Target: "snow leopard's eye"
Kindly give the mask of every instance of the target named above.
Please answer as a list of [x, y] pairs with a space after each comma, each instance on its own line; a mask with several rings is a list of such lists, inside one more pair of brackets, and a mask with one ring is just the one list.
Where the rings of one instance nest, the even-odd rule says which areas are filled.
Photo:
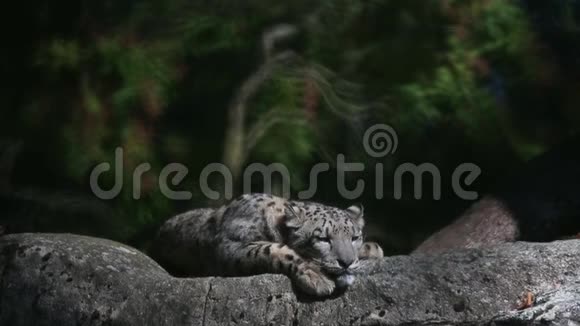
[[331, 240], [327, 237], [323, 236], [318, 236], [317, 235], [316, 240], [320, 242], [324, 242], [329, 243], [330, 241]]
[[353, 242], [355, 242], [359, 240], [360, 240], [361, 237], [357, 235], [358, 236], [353, 236], [352, 239]]

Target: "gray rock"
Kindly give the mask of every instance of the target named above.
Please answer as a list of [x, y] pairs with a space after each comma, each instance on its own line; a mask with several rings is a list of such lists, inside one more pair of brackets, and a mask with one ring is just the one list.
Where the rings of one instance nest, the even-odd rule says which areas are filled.
[[[506, 324], [549, 323], [574, 325], [580, 318], [579, 300], [580, 241], [573, 240], [544, 244], [518, 243], [483, 249], [468, 249], [434, 256], [420, 255], [391, 257], [375, 263], [368, 276], [359, 278], [347, 293], [318, 301], [295, 294], [288, 279], [280, 275], [264, 275], [242, 278], [175, 278], [166, 273], [157, 263], [135, 249], [112, 241], [68, 234], [12, 234], [0, 238], [0, 325], [287, 325], [389, 325], [412, 324]], [[538, 296], [538, 305], [521, 311], [515, 311], [519, 299], [528, 290]]]
[[547, 324], [567, 326], [574, 325], [580, 325], [580, 286], [576, 285], [568, 286], [544, 293], [535, 299], [535, 305], [531, 308], [520, 311], [512, 312], [500, 317], [495, 320], [495, 325], [545, 325]]

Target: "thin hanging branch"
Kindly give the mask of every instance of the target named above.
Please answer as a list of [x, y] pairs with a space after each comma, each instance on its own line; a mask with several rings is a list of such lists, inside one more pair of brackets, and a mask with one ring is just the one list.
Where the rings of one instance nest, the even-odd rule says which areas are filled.
[[257, 94], [265, 82], [269, 81], [274, 74], [282, 67], [296, 61], [301, 61], [301, 57], [292, 50], [286, 50], [274, 55], [275, 44], [281, 40], [295, 35], [296, 29], [292, 25], [282, 24], [273, 27], [264, 33], [262, 40], [264, 61], [261, 66], [244, 81], [238, 89], [228, 109], [228, 116], [224, 147], [223, 162], [230, 170], [235, 181], [240, 176], [242, 167], [244, 163], [248, 146], [246, 144], [246, 128], [245, 121], [247, 113], [247, 105], [252, 98]]
[[299, 125], [305, 125], [308, 123], [303, 114], [298, 112], [295, 113], [291, 112], [282, 112], [281, 110], [274, 108], [262, 116], [252, 127], [248, 133], [245, 150], [245, 154], [250, 153], [257, 144], [270, 129], [276, 125], [282, 123], [289, 123]]

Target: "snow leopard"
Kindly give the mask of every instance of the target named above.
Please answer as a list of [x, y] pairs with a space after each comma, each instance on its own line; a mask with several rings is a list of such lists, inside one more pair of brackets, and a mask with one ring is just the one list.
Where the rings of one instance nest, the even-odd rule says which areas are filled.
[[267, 273], [283, 274], [289, 277], [297, 288], [305, 293], [316, 296], [328, 296], [338, 289], [344, 289], [351, 285], [365, 260], [383, 258], [383, 251], [377, 243], [363, 241], [364, 216], [362, 207], [354, 206], [342, 209], [313, 202], [294, 201], [267, 194], [246, 194], [217, 209], [204, 208], [192, 210], [169, 219], [160, 229], [156, 239], [157, 258], [163, 266], [171, 266], [173, 270], [189, 276], [243, 276]]

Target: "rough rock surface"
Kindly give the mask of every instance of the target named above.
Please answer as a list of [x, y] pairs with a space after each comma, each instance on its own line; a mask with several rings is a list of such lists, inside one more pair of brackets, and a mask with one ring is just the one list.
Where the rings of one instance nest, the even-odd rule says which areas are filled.
[[506, 314], [495, 321], [496, 325], [526, 325], [533, 324], [544, 325], [548, 324], [563, 325], [580, 325], [580, 287], [577, 283], [576, 286], [568, 286], [545, 293], [536, 298], [534, 307]]
[[[572, 324], [580, 322], [580, 241], [574, 240], [543, 244], [518, 243], [483, 249], [469, 249], [433, 256], [419, 255], [391, 257], [374, 265], [368, 276], [359, 278], [350, 290], [341, 295], [319, 301], [295, 295], [287, 278], [280, 275], [265, 275], [243, 278], [176, 278], [169, 275], [149, 257], [130, 247], [107, 240], [66, 234], [13, 234], [0, 238], [0, 325], [287, 325], [389, 325], [412, 324], [520, 324], [537, 323]], [[538, 305], [519, 311], [514, 310], [526, 290], [536, 294]]]
[[454, 222], [435, 233], [429, 237], [414, 250], [415, 253], [435, 254], [460, 248], [472, 248], [487, 247], [504, 243], [517, 241], [519, 234], [519, 227], [517, 222], [508, 206], [501, 199], [491, 196], [486, 196], [474, 204]]

